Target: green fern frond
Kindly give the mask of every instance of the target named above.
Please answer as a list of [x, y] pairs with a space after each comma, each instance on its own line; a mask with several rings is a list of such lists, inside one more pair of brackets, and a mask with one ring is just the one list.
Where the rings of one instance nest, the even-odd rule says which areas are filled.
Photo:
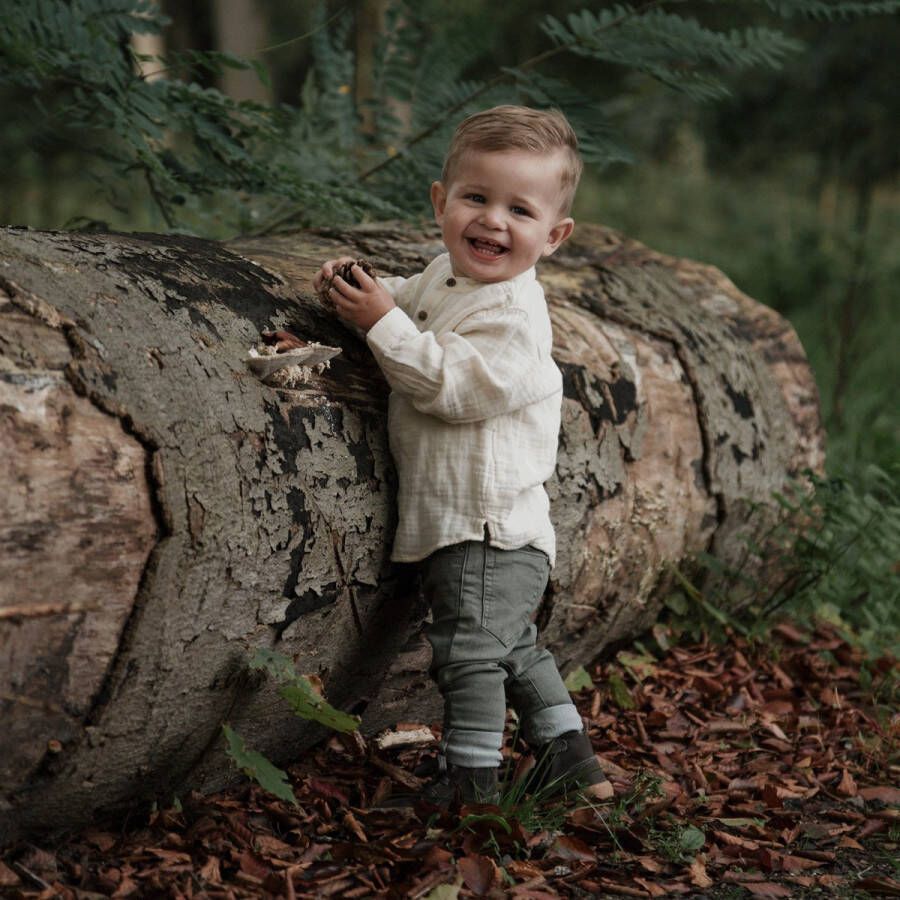
[[585, 94], [570, 82], [552, 78], [531, 70], [505, 69], [515, 80], [515, 84], [524, 101], [532, 105], [543, 108], [554, 107], [563, 110], [578, 135], [580, 152], [585, 161], [603, 166], [616, 162], [633, 162], [633, 155], [627, 147], [624, 137], [619, 133], [605, 113], [604, 108], [596, 99]]
[[881, 15], [892, 15], [900, 12], [900, 2], [896, 0], [847, 0], [760, 0], [764, 5], [783, 18], [788, 19], [796, 17], [824, 21], [844, 20], [866, 16]]
[[621, 19], [617, 20], [607, 14], [596, 16], [588, 10], [568, 16], [565, 25], [552, 17], [547, 17], [542, 24], [543, 30], [556, 41], [578, 55], [639, 70], [698, 99], [706, 99], [722, 96], [727, 91], [712, 71], [704, 72], [702, 68], [736, 70], [762, 66], [778, 68], [789, 55], [803, 47], [800, 43], [778, 31], [761, 27], [717, 33], [695, 21], [656, 9], [642, 14], [628, 15], [619, 7]]

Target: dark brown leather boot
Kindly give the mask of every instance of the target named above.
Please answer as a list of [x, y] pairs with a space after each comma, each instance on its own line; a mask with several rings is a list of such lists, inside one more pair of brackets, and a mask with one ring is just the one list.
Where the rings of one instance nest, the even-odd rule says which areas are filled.
[[421, 799], [437, 807], [447, 808], [455, 801], [465, 804], [470, 803], [496, 804], [499, 800], [498, 771], [496, 767], [469, 767], [441, 762], [441, 770], [437, 777], [424, 788]]
[[608, 784], [607, 779], [596, 757], [588, 736], [585, 731], [571, 731], [559, 736], [541, 746], [534, 751], [535, 765], [526, 776], [525, 793], [547, 797], [562, 794], [578, 792], [601, 799], [610, 794], [608, 789], [592, 790], [593, 786]]

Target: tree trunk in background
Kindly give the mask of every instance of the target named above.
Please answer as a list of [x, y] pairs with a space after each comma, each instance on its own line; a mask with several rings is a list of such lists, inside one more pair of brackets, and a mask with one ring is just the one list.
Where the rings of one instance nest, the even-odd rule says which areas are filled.
[[[395, 483], [385, 427], [387, 387], [365, 345], [325, 312], [311, 294], [310, 282], [322, 259], [363, 254], [384, 274], [414, 272], [441, 250], [436, 232], [384, 225], [219, 244], [185, 237], [0, 231], [0, 709], [0, 843], [40, 828], [77, 825], [96, 811], [195, 788], [212, 790], [235, 775], [223, 754], [220, 728], [226, 720], [255, 748], [282, 763], [322, 733], [289, 714], [271, 686], [246, 678], [246, 660], [255, 647], [274, 647], [294, 657], [299, 672], [320, 674], [331, 702], [362, 714], [369, 732], [398, 720], [431, 719], [439, 708], [428, 680], [421, 607], [410, 567], [389, 565]], [[670, 583], [670, 567], [700, 549], [734, 560], [771, 517], [765, 508], [747, 519], [752, 503], [767, 503], [789, 476], [824, 462], [816, 389], [795, 333], [780, 316], [743, 295], [716, 269], [660, 255], [601, 227], [580, 226], [574, 239], [541, 266], [565, 388], [558, 468], [548, 486], [560, 553], [538, 616], [543, 635], [565, 670], [594, 659], [605, 647], [641, 632], [654, 621]], [[297, 391], [267, 387], [248, 372], [242, 361], [262, 330], [287, 326], [303, 337], [344, 348], [330, 368]]]
[[375, 111], [372, 105], [375, 99], [375, 53], [379, 38], [383, 33], [388, 0], [357, 0], [355, 8], [355, 75], [354, 96], [359, 117], [361, 133], [371, 137], [376, 133]]
[[[260, 6], [255, 0], [213, 0], [212, 7], [216, 49], [234, 54], [245, 59], [251, 59], [266, 46], [268, 33], [266, 21]], [[220, 87], [223, 93], [237, 100], [250, 100], [266, 103], [271, 103], [270, 90], [261, 82], [254, 69], [240, 69], [224, 68], [220, 78]]]

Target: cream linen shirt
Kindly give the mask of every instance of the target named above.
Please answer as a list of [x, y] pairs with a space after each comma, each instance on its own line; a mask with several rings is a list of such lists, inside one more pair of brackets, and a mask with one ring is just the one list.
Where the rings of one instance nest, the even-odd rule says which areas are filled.
[[556, 545], [544, 482], [554, 474], [562, 400], [562, 375], [551, 357], [552, 331], [544, 294], [532, 268], [509, 281], [489, 284], [453, 275], [448, 254], [442, 254], [414, 277], [379, 279], [398, 304], [368, 331], [366, 339], [391, 388], [388, 422], [390, 447], [399, 476], [398, 505], [399, 519], [391, 559], [400, 562], [419, 561], [442, 547], [466, 540], [483, 540], [486, 529], [491, 545], [508, 550], [532, 544], [547, 553], [553, 565]]

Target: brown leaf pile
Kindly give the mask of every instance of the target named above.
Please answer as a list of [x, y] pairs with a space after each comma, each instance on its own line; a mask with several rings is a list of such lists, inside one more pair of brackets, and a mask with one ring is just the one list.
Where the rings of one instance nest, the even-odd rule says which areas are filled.
[[[728, 645], [675, 646], [660, 659], [628, 652], [592, 671], [595, 688], [580, 690], [576, 699], [616, 793], [611, 802], [594, 806], [535, 804], [469, 807], [440, 814], [420, 808], [401, 810], [379, 806], [391, 795], [413, 792], [423, 783], [413, 770], [424, 754], [420, 748], [380, 751], [358, 738], [332, 741], [307, 756], [290, 771], [299, 806], [282, 803], [251, 784], [211, 797], [190, 796], [180, 808], [154, 812], [143, 827], [125, 832], [93, 828], [57, 847], [24, 844], [10, 849], [0, 863], [0, 895], [20, 898], [179, 897], [388, 897], [439, 900], [482, 896], [519, 898], [707, 896], [711, 897], [900, 896], [895, 868], [900, 832], [897, 744], [900, 721], [885, 693], [897, 681], [893, 661], [877, 661], [874, 681], [864, 672], [862, 655], [827, 626], [809, 634], [783, 623], [762, 648], [735, 637]], [[523, 761], [511, 734], [507, 747], [512, 771]]]

